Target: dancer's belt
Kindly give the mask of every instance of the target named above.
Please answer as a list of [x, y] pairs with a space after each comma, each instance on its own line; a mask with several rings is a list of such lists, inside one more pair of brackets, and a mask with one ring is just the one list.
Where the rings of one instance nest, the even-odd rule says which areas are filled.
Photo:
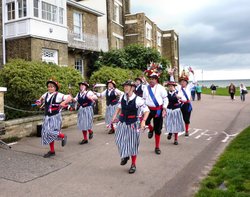
[[149, 109], [155, 111], [157, 111], [163, 109], [163, 106], [161, 105], [157, 107], [152, 107], [148, 106]]
[[[134, 115], [128, 115], [127, 118], [132, 119], [132, 118], [136, 118], [136, 116]], [[124, 115], [125, 114], [121, 114], [119, 115], [123, 117]]]
[[179, 101], [184, 104], [189, 103], [190, 103], [190, 100], [186, 100], [188, 101]]

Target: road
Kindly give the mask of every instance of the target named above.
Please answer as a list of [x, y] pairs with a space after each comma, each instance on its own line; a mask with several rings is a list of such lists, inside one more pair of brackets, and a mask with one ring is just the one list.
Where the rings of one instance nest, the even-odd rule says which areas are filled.
[[198, 190], [200, 180], [205, 177], [218, 157], [223, 151], [228, 144], [236, 135], [250, 124], [250, 97], [247, 95], [245, 102], [241, 102], [237, 96], [236, 101], [232, 101], [227, 97], [212, 97], [208, 95], [202, 95], [202, 100], [193, 102], [193, 111], [191, 119], [190, 137], [185, 137], [182, 133], [179, 138], [179, 145], [173, 145], [173, 141], [168, 141], [166, 135], [162, 135], [161, 142], [161, 146], [162, 154], [157, 156], [154, 152], [154, 139], [147, 139], [147, 132], [141, 133], [141, 141], [139, 153], [137, 161], [137, 170], [135, 174], [128, 174], [128, 170], [130, 166], [130, 160], [126, 166], [119, 166], [120, 160], [116, 146], [114, 142], [114, 135], [108, 135], [105, 126], [103, 122], [96, 122], [94, 126], [94, 137], [88, 144], [82, 145], [78, 144], [82, 136], [76, 127], [71, 127], [63, 130], [68, 136], [68, 142], [65, 147], [61, 147], [59, 142], [56, 143], [56, 156], [47, 160], [41, 156], [49, 149], [40, 145], [40, 138], [34, 137], [28, 137], [24, 138], [16, 144], [12, 145], [12, 149], [8, 150], [2, 147], [0, 149], [0, 196], [9, 197], [22, 196], [58, 196], [117, 197], [124, 197], [128, 196], [133, 197], [166, 197], [190, 197]]

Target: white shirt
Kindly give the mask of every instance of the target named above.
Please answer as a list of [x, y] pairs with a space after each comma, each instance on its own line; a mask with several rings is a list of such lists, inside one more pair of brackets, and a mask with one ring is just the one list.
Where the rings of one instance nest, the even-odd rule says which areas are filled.
[[[156, 84], [153, 88], [151, 87], [153, 93], [159, 105], [163, 105], [163, 109], [164, 108], [166, 109], [168, 105], [168, 95], [166, 90], [162, 85], [158, 84]], [[145, 86], [145, 88], [143, 88], [143, 99], [144, 99], [147, 106], [152, 107], [156, 107], [150, 95], [148, 90], [148, 86]]]
[[[79, 91], [74, 99], [74, 100], [78, 101], [78, 96], [80, 93], [80, 97], [84, 97], [85, 96], [90, 97], [94, 96], [94, 93], [91, 91], [84, 91], [82, 92], [79, 93]], [[87, 94], [86, 95], [86, 93], [87, 93]]]
[[[136, 108], [140, 108], [143, 113], [149, 111], [149, 109], [145, 103], [144, 99], [140, 98], [142, 97], [137, 96], [137, 98], [135, 93], [134, 92], [130, 98], [129, 96], [129, 101], [133, 100], [135, 98], [136, 97], [136, 98], [135, 102], [136, 104]], [[122, 109], [120, 108], [122, 108], [121, 103], [121, 99], [122, 101], [123, 95], [119, 100], [118, 108]], [[124, 99], [127, 100], [127, 96], [128, 95], [124, 94]]]
[[[193, 78], [193, 80], [190, 84], [189, 82], [185, 88], [183, 88], [185, 91], [189, 100], [191, 100], [191, 90], [194, 86], [196, 82], [195, 79], [194, 75]], [[181, 101], [186, 102], [187, 100], [187, 99], [184, 94], [182, 90], [181, 85], [178, 84], [176, 87], [176, 89], [178, 92], [178, 94], [177, 94], [180, 98]], [[174, 79], [172, 75], [170, 78], [170, 81], [174, 81]]]
[[123, 92], [116, 88], [115, 89], [107, 89], [105, 90], [101, 93], [97, 93], [97, 96], [100, 97], [105, 97], [106, 96], [106, 92], [108, 91], [108, 95], [110, 95], [113, 90], [115, 91], [115, 94], [116, 96], [124, 94], [123, 93]]
[[[60, 103], [68, 98], [69, 95], [65, 95], [59, 92], [57, 92], [56, 101], [56, 103]], [[48, 94], [47, 101], [47, 103], [50, 99], [56, 92], [52, 93], [46, 92], [46, 93], [42, 95], [42, 98], [45, 100], [46, 95]]]

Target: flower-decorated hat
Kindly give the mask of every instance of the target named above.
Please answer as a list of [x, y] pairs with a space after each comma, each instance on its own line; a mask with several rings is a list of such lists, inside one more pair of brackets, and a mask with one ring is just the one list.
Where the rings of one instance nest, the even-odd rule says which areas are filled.
[[144, 71], [149, 78], [154, 78], [158, 79], [160, 76], [162, 72], [162, 65], [151, 62], [146, 71]]
[[115, 81], [114, 81], [110, 79], [110, 81], [109, 79], [106, 83], [106, 85], [107, 87], [109, 83], [112, 83], [115, 88], [116, 86], [116, 85]]
[[123, 86], [127, 85], [136, 87], [135, 83], [133, 82], [135, 81], [129, 80], [125, 81], [122, 85]]
[[88, 88], [89, 88], [89, 84], [85, 81], [84, 82], [80, 82], [78, 83], [79, 87], [80, 85], [84, 85]]
[[46, 83], [47, 87], [49, 83], [54, 84], [56, 88], [56, 91], [58, 91], [60, 87], [59, 88], [59, 83], [56, 81], [52, 79], [49, 79]]

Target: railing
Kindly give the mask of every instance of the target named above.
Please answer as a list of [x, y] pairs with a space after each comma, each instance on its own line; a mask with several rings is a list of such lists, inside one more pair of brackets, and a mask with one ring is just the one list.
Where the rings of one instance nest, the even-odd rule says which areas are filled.
[[71, 47], [86, 50], [97, 51], [104, 50], [102, 51], [107, 51], [108, 49], [108, 43], [107, 38], [98, 38], [98, 36], [92, 34], [84, 33], [82, 33], [81, 37], [80, 35], [75, 33], [71, 31], [69, 31], [68, 34], [68, 46]]

